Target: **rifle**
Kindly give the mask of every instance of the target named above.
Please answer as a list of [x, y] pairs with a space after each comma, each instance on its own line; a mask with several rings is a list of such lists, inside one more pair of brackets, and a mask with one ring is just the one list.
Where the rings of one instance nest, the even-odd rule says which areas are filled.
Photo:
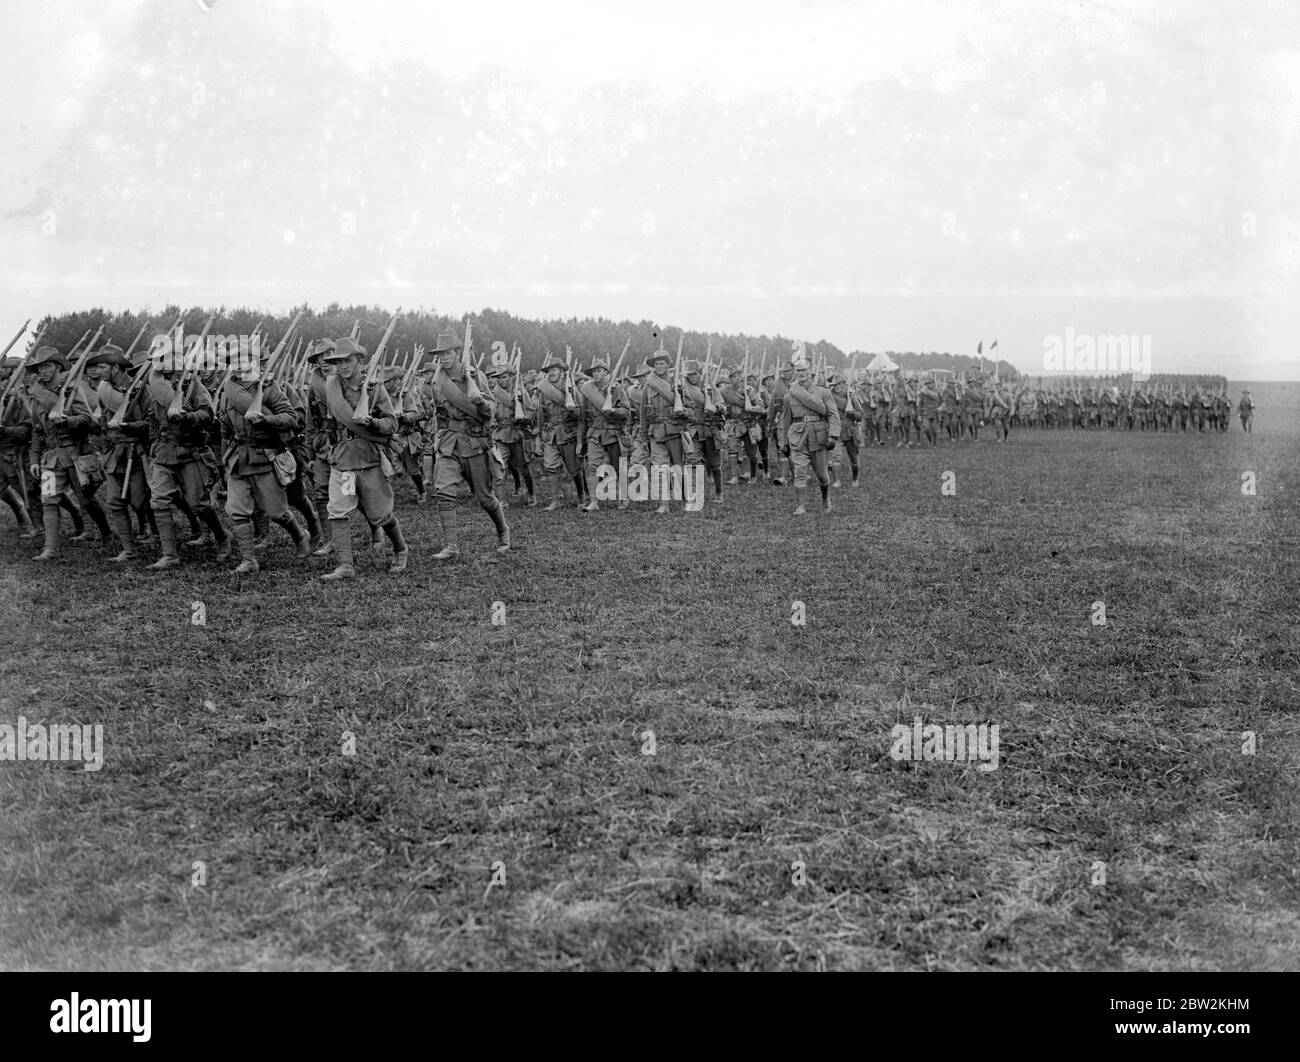
[[574, 390], [572, 355], [571, 347], [566, 345], [566, 364], [564, 390], [565, 408], [570, 411], [578, 407]]
[[209, 331], [215, 319], [215, 314], [211, 314], [208, 319], [198, 338], [191, 346], [192, 357], [187, 354], [184, 359], [186, 362], [193, 361], [193, 366], [185, 365], [177, 381], [172, 398], [167, 410], [168, 417], [176, 416], [184, 412], [184, 404], [186, 399], [185, 384], [186, 373], [190, 373], [190, 383], [188, 396], [191, 400], [199, 374], [198, 365], [200, 354]]
[[0, 363], [4, 358], [25, 332], [30, 323], [30, 317], [24, 324], [0, 353]]
[[[466, 396], [472, 401], [477, 402], [481, 400], [483, 396], [477, 380], [477, 368], [471, 364], [472, 338], [472, 322], [467, 318], [466, 323], [466, 329], [462, 353], [462, 360], [466, 378]], [[568, 393], [566, 388], [566, 398]]]
[[381, 361], [387, 344], [395, 328], [400, 310], [400, 306], [393, 314], [377, 348], [371, 358], [363, 377], [360, 396], [353, 415], [369, 418], [370, 414], [370, 401], [369, 390], [377, 378], [379, 365]]
[[854, 387], [853, 389], [852, 375], [856, 360], [856, 354], [851, 359], [850, 366], [846, 375], [847, 385], [847, 391], [845, 409], [845, 414], [857, 412], [853, 397]]
[[631, 337], [629, 336], [621, 353], [610, 374], [610, 380], [604, 401], [602, 405], [602, 412], [607, 413], [613, 411], [614, 407], [613, 395], [616, 384], [618, 371], [621, 367], [630, 347]]
[[757, 407], [752, 398], [748, 382], [750, 358], [748, 347], [746, 346], [742, 363], [742, 390], [744, 401], [744, 411], [747, 413], [752, 413], [757, 411]]
[[69, 388], [78, 378], [93, 348], [103, 331], [102, 324], [91, 340], [86, 345], [70, 372], [66, 374], [59, 390], [57, 399], [50, 411], [49, 415], [51, 419], [62, 418], [66, 416], [66, 407]]
[[685, 408], [682, 391], [682, 365], [684, 342], [684, 332], [679, 335], [679, 344], [674, 371], [673, 383], [674, 391], [674, 414], [681, 415], [685, 412]]
[[288, 342], [305, 311], [305, 307], [297, 312], [265, 365], [260, 368], [253, 397], [244, 415], [246, 417], [252, 414], [262, 415], [264, 411], [263, 407], [264, 391], [266, 383], [273, 380], [280, 366], [279, 363], [282, 356], [287, 349]]

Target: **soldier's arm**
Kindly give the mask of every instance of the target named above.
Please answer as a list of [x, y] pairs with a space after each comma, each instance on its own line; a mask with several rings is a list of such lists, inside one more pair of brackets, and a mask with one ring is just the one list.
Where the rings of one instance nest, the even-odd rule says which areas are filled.
[[831, 441], [838, 440], [841, 429], [841, 420], [837, 403], [833, 395], [828, 392], [826, 394], [826, 404], [828, 407], [828, 433]]
[[369, 427], [371, 431], [383, 435], [392, 435], [396, 432], [397, 424], [397, 418], [394, 412], [391, 399], [384, 385], [377, 384], [371, 398], [371, 410]]
[[269, 408], [271, 413], [263, 413], [261, 423], [268, 427], [281, 430], [288, 430], [294, 428], [297, 423], [295, 411], [288, 398], [278, 386], [274, 383], [264, 392], [263, 401], [264, 410]]

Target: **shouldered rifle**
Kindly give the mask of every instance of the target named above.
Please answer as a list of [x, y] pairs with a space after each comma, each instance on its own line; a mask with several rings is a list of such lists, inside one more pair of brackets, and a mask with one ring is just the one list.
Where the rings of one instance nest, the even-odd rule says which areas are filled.
[[684, 343], [684, 332], [679, 335], [679, 343], [673, 377], [674, 401], [674, 414], [682, 415], [685, 411], [682, 389], [682, 366]]
[[472, 401], [477, 402], [481, 400], [483, 396], [477, 380], [477, 369], [472, 363], [472, 322], [467, 318], [462, 353], [462, 362], [466, 377], [466, 396]]
[[362, 382], [360, 396], [353, 415], [368, 418], [370, 414], [370, 388], [376, 381], [380, 364], [382, 360], [387, 344], [395, 328], [400, 312], [400, 306], [392, 315], [387, 327], [368, 364]]
[[59, 390], [57, 399], [50, 411], [49, 415], [52, 419], [66, 417], [66, 406], [70, 387], [78, 378], [91, 352], [103, 331], [102, 324], [84, 348], [70, 371], [65, 375]]
[[183, 413], [186, 394], [185, 382], [187, 373], [189, 377], [188, 395], [192, 398], [199, 373], [198, 366], [204, 344], [215, 318], [215, 314], [211, 314], [207, 320], [199, 336], [190, 346], [183, 360], [183, 368], [175, 386], [173, 396], [166, 413], [170, 418]]
[[602, 405], [602, 412], [606, 413], [614, 411], [614, 395], [618, 373], [630, 348], [631, 337], [629, 336], [621, 353], [611, 372], [604, 401]]

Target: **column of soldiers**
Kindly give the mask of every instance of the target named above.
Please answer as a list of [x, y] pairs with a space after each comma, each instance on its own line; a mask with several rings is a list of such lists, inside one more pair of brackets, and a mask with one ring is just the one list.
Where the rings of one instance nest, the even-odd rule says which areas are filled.
[[410, 554], [395, 512], [392, 479], [401, 472], [412, 480], [418, 503], [426, 498], [425, 454], [431, 451], [435, 494], [445, 545], [434, 559], [449, 560], [459, 555], [458, 499], [470, 492], [492, 520], [500, 554], [510, 551], [510, 531], [495, 493], [496, 406], [461, 363], [461, 341], [444, 333], [432, 353], [437, 360], [408, 389], [398, 389], [391, 371], [373, 386], [360, 409], [367, 349], [351, 338], [318, 341], [308, 348], [301, 391], [292, 382], [200, 366], [187, 371], [180, 361], [154, 362], [146, 351], [133, 360], [111, 343], [83, 359], [84, 376], [72, 384], [68, 360], [55, 346], [41, 345], [26, 360], [10, 359], [0, 369], [0, 494], [15, 517], [22, 540], [44, 538], [37, 562], [52, 562], [62, 551], [66, 515], [76, 542], [116, 543], [115, 564], [137, 561], [143, 549], [157, 544], [159, 555], [147, 568], [160, 572], [183, 564], [176, 514], [189, 523], [188, 548], [211, 548], [215, 561], [228, 561], [238, 548], [238, 575], [256, 575], [271, 523], [283, 528], [299, 557], [333, 558], [336, 567], [321, 579], [332, 582], [356, 576], [350, 518], [358, 509], [365, 519], [371, 547], [392, 546], [391, 574], [405, 572]]
[[[503, 496], [506, 477], [532, 507], [544, 493], [547, 512], [569, 504], [595, 513], [600, 478], [625, 465], [642, 467], [663, 486], [654, 496], [662, 515], [686, 487], [685, 469], [700, 466], [719, 506], [726, 488], [764, 482], [795, 487], [797, 516], [806, 514], [813, 479], [825, 512], [844, 477], [859, 487], [861, 447], [977, 440], [982, 426], [1004, 443], [1013, 427], [1147, 431], [1226, 431], [1231, 408], [1223, 387], [1048, 385], [936, 373], [848, 376], [788, 363], [762, 374], [677, 359], [661, 347], [616, 380], [606, 356], [585, 369], [549, 356], [538, 375], [499, 365], [482, 374], [467, 366], [459, 336], [444, 332], [418, 371], [390, 367], [376, 380], [360, 410], [368, 350], [353, 338], [318, 340], [307, 348], [303, 374], [276, 381], [151, 364], [108, 343], [84, 360], [85, 379], [64, 388], [69, 360], [52, 345], [0, 366], [0, 390], [10, 393], [0, 420], [0, 491], [23, 539], [44, 538], [37, 562], [59, 556], [66, 518], [74, 542], [117, 540], [112, 562], [127, 564], [157, 545], [153, 571], [180, 566], [182, 545], [226, 562], [238, 549], [240, 574], [255, 575], [272, 523], [283, 529], [299, 557], [332, 558], [331, 583], [356, 576], [350, 517], [360, 510], [372, 549], [392, 548], [391, 573], [405, 572], [410, 556], [394, 506], [393, 478], [406, 475], [420, 505], [432, 490], [445, 545], [434, 559], [449, 560], [460, 554], [459, 500], [471, 495], [492, 522], [501, 554], [512, 547]], [[1244, 431], [1252, 431], [1254, 403], [1247, 390], [1237, 406]], [[541, 458], [542, 480], [535, 479], [532, 458]]]

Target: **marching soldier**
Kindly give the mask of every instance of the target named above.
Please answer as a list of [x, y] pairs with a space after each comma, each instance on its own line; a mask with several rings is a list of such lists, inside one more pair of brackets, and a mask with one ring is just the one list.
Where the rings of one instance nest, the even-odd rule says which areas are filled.
[[1243, 390], [1241, 398], [1238, 404], [1238, 411], [1243, 429], [1246, 433], [1252, 433], [1254, 405], [1250, 390]]
[[555, 477], [556, 495], [544, 510], [550, 512], [559, 509], [564, 501], [566, 493], [564, 476], [568, 476], [577, 493], [578, 505], [581, 506], [585, 488], [578, 452], [581, 439], [582, 417], [581, 407], [575, 403], [571, 408], [567, 405], [563, 381], [567, 367], [564, 362], [551, 358], [543, 366], [543, 377], [537, 380], [539, 435], [544, 447], [544, 471]]
[[640, 412], [644, 394], [644, 380], [652, 371], [648, 365], [642, 364], [629, 374], [631, 382], [627, 388], [627, 398], [629, 405], [629, 418], [627, 426], [628, 443], [626, 448], [630, 451], [629, 467], [638, 465], [649, 468], [649, 448], [643, 436], [640, 425]]
[[[751, 476], [757, 479], [757, 465], [752, 441], [749, 437], [749, 422], [740, 369], [733, 368], [728, 371], [728, 383], [720, 389], [726, 410], [723, 431], [727, 449], [728, 477], [725, 483], [729, 486], [750, 482]], [[748, 467], [740, 467], [742, 452], [748, 459]]]
[[171, 505], [183, 506], [208, 529], [217, 548], [216, 559], [221, 562], [230, 559], [234, 541], [222, 525], [209, 497], [213, 486], [219, 477], [219, 468], [209, 446], [210, 431], [215, 424], [215, 404], [206, 387], [197, 379], [188, 387], [182, 372], [174, 366], [147, 370], [144, 406], [152, 422], [148, 483], [151, 505], [157, 520], [162, 554], [149, 568], [162, 571], [180, 565], [176, 529], [171, 513]]
[[[416, 503], [422, 505], [427, 501], [426, 484], [423, 473], [424, 429], [427, 418], [427, 410], [418, 387], [412, 387], [404, 393], [398, 392], [397, 399], [401, 412], [397, 414], [398, 427], [389, 448], [402, 469], [411, 480], [416, 492]], [[384, 385], [396, 384], [400, 390], [406, 371], [400, 366], [392, 366], [385, 373]], [[390, 398], [395, 392], [390, 388]]]
[[[29, 398], [32, 420], [31, 465], [29, 470], [33, 478], [40, 477], [43, 520], [45, 536], [44, 547], [34, 560], [45, 562], [55, 559], [59, 554], [60, 507], [76, 513], [73, 525], [82, 524], [73, 537], [74, 541], [88, 537], [73, 498], [73, 492], [83, 489], [78, 474], [77, 461], [87, 449], [85, 442], [91, 423], [90, 409], [76, 390], [71, 389], [62, 414], [57, 409], [60, 374], [68, 371], [67, 360], [52, 346], [42, 346], [27, 360], [26, 371], [35, 373], [37, 380], [29, 385]], [[97, 506], [88, 510], [100, 526], [102, 538], [107, 541], [109, 532], [104, 514]]]
[[[27, 449], [32, 435], [31, 415], [22, 394], [13, 393], [0, 424], [0, 494], [14, 513], [20, 539], [35, 539], [39, 533], [32, 523], [27, 506], [27, 487], [24, 467]], [[0, 377], [0, 383], [8, 382], [9, 374], [22, 371], [21, 361], [13, 360], [6, 364], [8, 372]]]
[[254, 552], [254, 510], [261, 510], [268, 520], [281, 526], [294, 542], [299, 559], [311, 555], [310, 537], [291, 514], [285, 487], [292, 479], [294, 458], [283, 442], [283, 434], [292, 432], [297, 426], [297, 416], [287, 396], [274, 381], [246, 380], [243, 373], [230, 373], [225, 380], [222, 425], [224, 441], [223, 462], [227, 477], [226, 507], [241, 554], [241, 562], [234, 571], [238, 574], [256, 574], [260, 567]]
[[[780, 471], [785, 472], [789, 463], [790, 448], [783, 434], [784, 402], [793, 374], [793, 368], [789, 364], [780, 367], [772, 381], [768, 409], [767, 429], [769, 438], [775, 440], [776, 457]], [[786, 481], [784, 475], [771, 476], [771, 481], [774, 485], [783, 486]], [[788, 470], [792, 471], [792, 465]]]
[[937, 446], [939, 409], [942, 399], [930, 378], [922, 378], [917, 398], [917, 417], [920, 430], [933, 449]]
[[824, 512], [832, 509], [829, 493], [830, 481], [827, 469], [828, 454], [838, 438], [840, 430], [838, 407], [834, 397], [826, 388], [812, 383], [811, 372], [805, 363], [794, 370], [795, 378], [789, 386], [783, 405], [782, 423], [783, 435], [793, 468], [794, 485], [798, 502], [794, 515], [805, 515], [809, 467], [813, 470], [819, 484]]
[[456, 505], [459, 494], [467, 488], [492, 521], [498, 536], [497, 553], [507, 553], [511, 546], [510, 530], [493, 489], [492, 450], [493, 402], [487, 395], [486, 380], [481, 384], [470, 375], [460, 356], [461, 341], [453, 334], [440, 335], [435, 348], [440, 364], [433, 381], [437, 429], [434, 489], [445, 544], [434, 560], [449, 560], [459, 555]]
[[[598, 502], [591, 493], [590, 487], [599, 482], [599, 472], [604, 467], [613, 468], [616, 478], [622, 456], [621, 432], [631, 413], [621, 388], [614, 384], [610, 377], [608, 360], [598, 358], [593, 361], [590, 371], [591, 377], [579, 387], [579, 397], [583, 407], [584, 433], [589, 501], [583, 511], [592, 512], [599, 510]], [[618, 506], [621, 510], [627, 508], [628, 500], [620, 497]], [[607, 399], [612, 408], [605, 409]]]
[[[140, 513], [147, 509], [150, 499], [147, 482], [146, 465], [150, 432], [144, 392], [136, 389], [128, 401], [126, 393], [131, 385], [131, 362], [120, 348], [110, 343], [88, 358], [85, 364], [87, 374], [97, 381], [95, 393], [104, 417], [104, 439], [106, 446], [103, 463], [108, 489], [107, 507], [108, 515], [122, 547], [112, 561], [121, 565], [138, 557], [132, 522], [132, 513]], [[120, 413], [121, 423], [115, 423]]]
[[684, 454], [682, 428], [687, 416], [675, 412], [675, 390], [667, 375], [673, 359], [662, 347], [650, 355], [647, 361], [653, 371], [644, 377], [639, 417], [639, 428], [643, 445], [649, 451], [652, 482], [660, 484], [660, 504], [656, 511], [657, 516], [669, 513], [667, 490], [670, 469], [676, 469], [675, 476], [684, 477]]
[[853, 409], [848, 408], [849, 385], [846, 379], [838, 374], [832, 373], [829, 378], [830, 389], [835, 401], [840, 418], [841, 428], [838, 444], [831, 449], [830, 464], [833, 474], [832, 487], [840, 488], [840, 464], [839, 455], [841, 451], [847, 456], [851, 474], [851, 485], [855, 488], [859, 487], [859, 451], [857, 433], [857, 425], [862, 417], [855, 400]]
[[708, 408], [712, 405], [703, 388], [709, 386], [707, 382], [702, 382], [700, 364], [696, 361], [688, 361], [684, 374], [683, 397], [686, 404], [687, 416], [691, 425], [690, 432], [691, 445], [690, 452], [684, 454], [687, 464], [704, 464], [709, 473], [715, 488], [715, 504], [723, 504], [723, 490], [721, 474], [721, 453], [718, 445], [717, 434], [722, 425], [722, 412]]
[[359, 508], [370, 527], [380, 527], [392, 545], [394, 557], [388, 571], [394, 575], [406, 571], [409, 551], [393, 509], [393, 492], [389, 477], [391, 465], [386, 448], [398, 425], [388, 393], [379, 382], [369, 394], [369, 412], [355, 412], [363, 390], [365, 347], [345, 336], [320, 355], [321, 361], [335, 370], [325, 380], [326, 427], [333, 444], [329, 458], [329, 502], [327, 511], [337, 564], [335, 570], [320, 577], [322, 581], [335, 582], [356, 577], [349, 516]]
[[[521, 419], [516, 417], [515, 396], [509, 385], [513, 373], [507, 368], [493, 368], [486, 374], [491, 384], [491, 396], [495, 404], [493, 443], [504, 452], [505, 467], [512, 477], [514, 494], [518, 494], [522, 487], [526, 490], [528, 507], [536, 506], [534, 485], [526, 451], [526, 431], [536, 404], [524, 392], [520, 396], [521, 411], [526, 415]], [[504, 474], [497, 479], [504, 483]]]

